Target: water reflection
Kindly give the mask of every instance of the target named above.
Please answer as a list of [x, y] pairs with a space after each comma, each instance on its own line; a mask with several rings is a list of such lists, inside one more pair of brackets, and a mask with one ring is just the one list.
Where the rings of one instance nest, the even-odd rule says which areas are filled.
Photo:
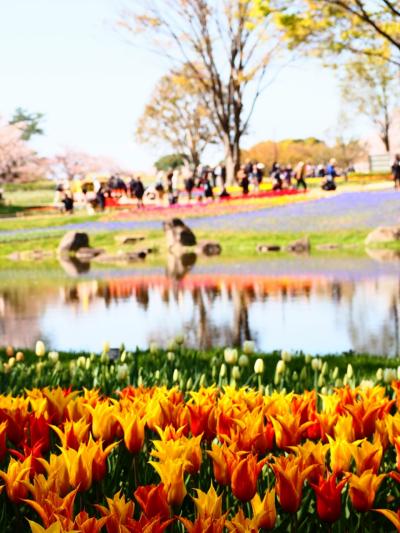
[[303, 259], [290, 262], [268, 262], [228, 265], [214, 263], [210, 265], [194, 264], [193, 257], [177, 262], [177, 258], [170, 258], [165, 269], [138, 269], [128, 272], [100, 271], [78, 278], [66, 278], [57, 274], [30, 276], [0, 273], [0, 343], [31, 347], [38, 338], [44, 338], [55, 349], [76, 349], [99, 350], [105, 338], [117, 347], [122, 341], [130, 348], [137, 346], [146, 347], [152, 339], [163, 345], [174, 336], [183, 332], [189, 344], [205, 349], [217, 345], [239, 345], [246, 339], [254, 339], [261, 350], [300, 349], [316, 354], [349, 350], [390, 355], [399, 354], [400, 277], [397, 263], [382, 266], [370, 260], [320, 264]]

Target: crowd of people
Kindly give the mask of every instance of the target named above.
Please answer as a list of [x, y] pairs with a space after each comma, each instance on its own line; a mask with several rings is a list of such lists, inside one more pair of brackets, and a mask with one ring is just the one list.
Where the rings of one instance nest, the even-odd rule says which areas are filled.
[[[72, 213], [76, 202], [86, 205], [90, 209], [104, 210], [107, 204], [107, 198], [123, 199], [124, 203], [130, 203], [139, 207], [143, 207], [144, 199], [162, 204], [166, 196], [169, 205], [177, 204], [181, 198], [191, 200], [214, 199], [217, 190], [218, 198], [230, 197], [232, 190], [227, 188], [227, 173], [226, 168], [222, 163], [214, 167], [202, 165], [194, 169], [187, 167], [158, 173], [155, 184], [149, 187], [145, 187], [140, 176], [123, 179], [120, 175], [116, 174], [105, 180], [94, 179], [90, 182], [82, 181], [78, 179], [57, 184], [55, 203], [68, 213]], [[267, 180], [271, 182], [273, 191], [278, 191], [298, 189], [307, 190], [307, 178], [322, 178], [321, 188], [327, 191], [336, 191], [336, 178], [341, 173], [337, 169], [336, 159], [331, 159], [327, 165], [313, 165], [300, 160], [294, 167], [290, 164], [283, 165], [278, 162], [274, 162], [269, 170], [260, 162], [248, 160], [240, 167], [236, 175], [236, 186], [240, 186], [243, 197], [251, 192], [256, 193], [260, 190], [260, 186]], [[400, 190], [400, 155], [396, 155], [392, 170], [395, 187]]]

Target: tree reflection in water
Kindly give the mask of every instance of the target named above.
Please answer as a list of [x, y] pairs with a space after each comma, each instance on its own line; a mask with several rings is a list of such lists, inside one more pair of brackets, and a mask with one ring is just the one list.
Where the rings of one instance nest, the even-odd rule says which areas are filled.
[[[306, 272], [302, 275], [290, 273], [276, 274], [246, 272], [224, 271], [224, 266], [191, 270], [195, 263], [177, 264], [175, 259], [169, 262], [166, 273], [161, 270], [104, 273], [71, 279], [48, 275], [37, 278], [31, 275], [17, 279], [12, 276], [0, 278], [0, 344], [13, 344], [17, 346], [32, 346], [38, 338], [48, 336], [59, 350], [69, 346], [57, 346], [57, 336], [62, 329], [71, 328], [79, 331], [82, 316], [89, 315], [94, 322], [105, 319], [108, 326], [128, 345], [135, 340], [135, 334], [141, 333], [143, 348], [151, 339], [165, 345], [173, 334], [184, 333], [188, 344], [205, 349], [215, 346], [240, 345], [247, 339], [254, 339], [259, 346], [278, 349], [285, 346], [290, 335], [293, 346], [301, 350], [304, 345], [304, 328], [321, 335], [312, 322], [322, 315], [329, 316], [329, 323], [319, 351], [332, 351], [336, 341], [341, 339], [345, 348], [360, 352], [399, 355], [400, 345], [399, 331], [400, 279], [398, 275], [383, 273], [350, 276], [319, 272], [317, 276]], [[284, 332], [274, 345], [270, 345], [270, 337], [276, 331]], [[98, 349], [99, 340], [88, 338], [92, 349]], [[102, 336], [107, 338], [107, 331], [101, 331]], [[296, 322], [301, 322], [302, 327], [296, 328]]]

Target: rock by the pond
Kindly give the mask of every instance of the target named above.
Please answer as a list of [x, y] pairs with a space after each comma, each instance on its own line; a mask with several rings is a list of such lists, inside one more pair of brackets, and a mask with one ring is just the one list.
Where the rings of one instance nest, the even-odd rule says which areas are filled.
[[146, 251], [142, 250], [141, 251], [129, 252], [121, 252], [116, 255], [100, 254], [95, 260], [104, 263], [116, 263], [123, 262], [128, 263], [133, 262], [142, 261], [147, 257]]
[[115, 237], [115, 241], [119, 244], [124, 245], [133, 245], [137, 243], [138, 242], [145, 240], [145, 237], [142, 235], [118, 235]]
[[281, 247], [280, 245], [268, 244], [258, 244], [256, 250], [260, 253], [277, 252], [281, 251]]
[[222, 247], [221, 246], [218, 242], [214, 241], [200, 241], [196, 248], [197, 253], [207, 256], [213, 256], [220, 255], [222, 251]]
[[59, 244], [58, 249], [58, 253], [61, 255], [68, 255], [69, 253], [78, 251], [81, 248], [89, 248], [89, 238], [88, 234], [83, 232], [69, 231], [64, 235]]
[[194, 234], [190, 228], [180, 219], [176, 218], [172, 218], [163, 222], [163, 228], [166, 236], [167, 246], [169, 250], [179, 251], [180, 248], [188, 246], [196, 246], [196, 238]]
[[400, 226], [392, 226], [388, 227], [379, 227], [374, 230], [370, 233], [368, 235], [365, 240], [365, 244], [367, 245], [375, 243], [390, 242], [400, 240]]
[[309, 239], [308, 237], [304, 237], [304, 238], [294, 241], [287, 246], [286, 250], [290, 252], [301, 254], [302, 253], [309, 253], [311, 248]]
[[88, 248], [81, 248], [77, 251], [75, 255], [79, 260], [84, 261], [89, 261], [105, 252], [104, 251], [103, 249], [87, 247]]

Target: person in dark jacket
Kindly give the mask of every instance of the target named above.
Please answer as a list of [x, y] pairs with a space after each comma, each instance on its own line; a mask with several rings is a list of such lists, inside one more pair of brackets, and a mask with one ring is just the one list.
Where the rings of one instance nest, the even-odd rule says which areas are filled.
[[394, 181], [394, 185], [396, 190], [400, 190], [400, 154], [395, 155], [395, 160], [392, 166], [392, 172]]
[[145, 189], [140, 177], [137, 177], [135, 184], [135, 188], [134, 190], [135, 196], [137, 200], [137, 206], [139, 207], [143, 207], [143, 198], [145, 190]]

